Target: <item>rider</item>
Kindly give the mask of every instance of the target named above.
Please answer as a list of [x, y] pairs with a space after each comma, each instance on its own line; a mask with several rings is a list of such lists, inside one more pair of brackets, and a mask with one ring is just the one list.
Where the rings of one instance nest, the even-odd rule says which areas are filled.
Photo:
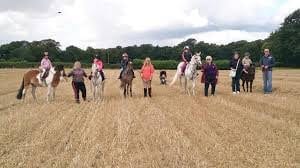
[[41, 81], [45, 81], [45, 80], [49, 73], [49, 71], [52, 67], [52, 64], [49, 58], [48, 53], [46, 50], [44, 53], [43, 59], [41, 61], [40, 69], [42, 70], [41, 79]]
[[[131, 60], [130, 61], [129, 57], [127, 53], [123, 53], [122, 55], [122, 59], [120, 64], [121, 68], [121, 71], [118, 79], [122, 79], [121, 78], [123, 72], [126, 68], [128, 64]], [[133, 74], [133, 78], [135, 78], [134, 72], [132, 69]]]
[[100, 72], [101, 78], [102, 76], [102, 81], [106, 80], [105, 79], [105, 78], [103, 70], [103, 63], [100, 57], [101, 56], [96, 55], [94, 58], [93, 62], [96, 66], [97, 67], [97, 71]]
[[251, 53], [247, 52], [243, 55], [245, 55], [243, 59], [242, 58], [242, 62], [244, 69], [242, 70], [246, 73], [248, 73], [249, 67], [251, 66], [252, 62], [252, 60], [250, 58], [250, 54]]
[[187, 65], [191, 60], [192, 56], [192, 52], [190, 50], [189, 46], [185, 46], [182, 53], [181, 58], [184, 63], [181, 70], [182, 70], [182, 76], [184, 73]]

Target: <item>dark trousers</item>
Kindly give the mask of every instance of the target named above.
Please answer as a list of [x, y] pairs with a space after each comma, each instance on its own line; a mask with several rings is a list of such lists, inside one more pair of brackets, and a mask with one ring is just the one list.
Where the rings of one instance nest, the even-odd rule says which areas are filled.
[[236, 77], [232, 78], [232, 91], [235, 92], [239, 91], [240, 93], [240, 75], [237, 74]]
[[206, 80], [204, 89], [205, 95], [206, 96], [208, 96], [209, 85], [211, 85], [211, 94], [214, 95], [215, 93], [216, 83], [213, 81], [207, 81]]
[[78, 101], [79, 101], [79, 91], [81, 91], [83, 100], [86, 100], [86, 88], [84, 82], [76, 82], [72, 81], [72, 85], [75, 96], [75, 100]]

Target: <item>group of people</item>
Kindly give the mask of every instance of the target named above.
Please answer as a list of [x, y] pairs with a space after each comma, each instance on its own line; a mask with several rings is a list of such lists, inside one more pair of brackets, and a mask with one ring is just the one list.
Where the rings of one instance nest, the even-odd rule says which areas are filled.
[[[240, 54], [237, 52], [235, 52], [230, 62], [230, 66], [231, 72], [235, 75], [231, 75], [232, 79], [232, 94], [240, 94], [240, 79], [242, 73], [248, 73], [248, 68], [253, 64], [250, 57], [250, 53], [246, 52], [243, 59], [240, 58]], [[211, 87], [211, 95], [214, 97], [219, 74], [217, 66], [218, 65], [214, 64], [212, 56], [206, 56], [205, 61], [201, 68], [202, 75], [201, 77], [201, 81], [204, 85], [204, 95], [208, 96], [209, 87]], [[82, 92], [82, 96], [83, 100], [86, 100], [86, 88], [84, 82], [84, 77], [91, 79], [93, 74], [87, 75], [85, 71], [81, 67], [80, 61], [76, 61], [72, 71], [68, 73], [67, 77], [72, 77], [72, 87], [74, 91], [75, 97], [76, 102], [79, 103], [79, 92]], [[270, 53], [269, 49], [264, 49], [264, 56], [260, 59], [260, 63], [263, 74], [264, 87], [263, 88], [265, 94], [268, 94], [272, 92], [272, 67], [274, 66], [275, 62], [273, 57]], [[143, 84], [144, 97], [152, 97], [152, 90], [151, 83], [155, 69], [151, 62], [151, 60], [148, 56], [144, 61], [143, 65], [140, 71], [140, 74]], [[52, 66], [52, 64], [49, 58], [48, 52], [44, 52], [44, 56], [41, 62], [40, 68], [42, 72], [40, 77], [42, 82], [44, 81], [48, 74], [48, 72]], [[182, 53], [181, 58], [185, 65], [182, 68], [182, 74], [183, 74], [192, 57], [192, 53], [189, 47], [185, 46]], [[103, 71], [104, 64], [98, 55], [95, 55], [93, 62], [96, 66], [101, 75], [103, 80], [105, 80], [105, 77]], [[121, 79], [123, 71], [125, 70], [129, 62], [131, 61], [127, 53], [123, 53], [122, 58], [120, 63], [121, 71], [119, 77]], [[164, 74], [166, 77], [166, 73], [164, 70]]]
[[[93, 74], [87, 75], [87, 74], [81, 66], [81, 64], [79, 61], [75, 61], [72, 71], [67, 74], [67, 77], [72, 77], [72, 86], [74, 93], [76, 102], [80, 104], [80, 98], [79, 93], [81, 92], [82, 93], [82, 97], [85, 102], [86, 98], [86, 87], [84, 81], [85, 77], [91, 80]], [[144, 61], [143, 65], [140, 71], [140, 75], [143, 83], [144, 89], [144, 97], [152, 97], [152, 92], [151, 83], [155, 69], [151, 62], [151, 60], [148, 56]], [[42, 83], [46, 81], [45, 80], [49, 73], [49, 71], [52, 67], [52, 64], [49, 58], [48, 52], [44, 52], [44, 55], [40, 66], [41, 74], [40, 78]], [[104, 82], [105, 78], [103, 70], [104, 65], [101, 59], [98, 55], [95, 55], [93, 62], [96, 65], [97, 69], [101, 76]], [[122, 58], [120, 64], [121, 71], [118, 79], [121, 79], [122, 75], [128, 64], [131, 61], [127, 53], [123, 53]], [[134, 71], [132, 70], [132, 71], [134, 75]], [[135, 79], [135, 74], [134, 77]]]

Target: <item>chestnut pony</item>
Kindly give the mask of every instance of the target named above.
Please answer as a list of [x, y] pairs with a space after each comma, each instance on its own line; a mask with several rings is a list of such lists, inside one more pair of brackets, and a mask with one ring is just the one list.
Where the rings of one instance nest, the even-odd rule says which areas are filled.
[[54, 99], [55, 97], [55, 90], [61, 80], [63, 80], [66, 75], [65, 72], [64, 68], [61, 64], [57, 66], [53, 67], [49, 70], [49, 74], [46, 78], [44, 82], [42, 81], [41, 80], [41, 72], [38, 70], [31, 70], [25, 73], [22, 81], [21, 86], [16, 97], [18, 99], [23, 99], [24, 101], [26, 93], [30, 86], [32, 86], [32, 88], [31, 92], [34, 99], [36, 100], [36, 97], [35, 92], [37, 87], [47, 87], [48, 89], [47, 96], [47, 100], [48, 102]]

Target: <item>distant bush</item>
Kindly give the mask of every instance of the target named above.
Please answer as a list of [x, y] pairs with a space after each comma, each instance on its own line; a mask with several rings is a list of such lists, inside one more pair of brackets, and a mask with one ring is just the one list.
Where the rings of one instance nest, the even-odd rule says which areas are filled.
[[229, 69], [229, 67], [230, 61], [228, 60], [218, 60], [214, 61], [214, 62], [217, 66], [219, 70], [225, 70]]

